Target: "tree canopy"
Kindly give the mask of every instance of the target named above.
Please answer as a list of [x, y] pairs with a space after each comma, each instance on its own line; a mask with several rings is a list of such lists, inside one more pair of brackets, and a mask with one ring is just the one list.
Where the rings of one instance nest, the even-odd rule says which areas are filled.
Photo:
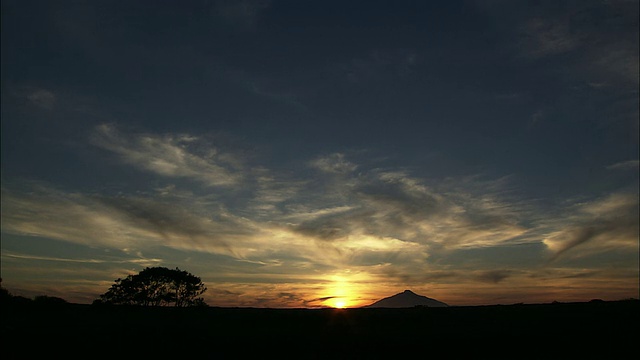
[[130, 275], [123, 279], [118, 278], [108, 291], [100, 296], [99, 302], [109, 304], [150, 306], [174, 306], [178, 307], [199, 306], [205, 306], [204, 300], [200, 297], [207, 289], [200, 278], [179, 269], [169, 269], [165, 267], [148, 267], [135, 275]]

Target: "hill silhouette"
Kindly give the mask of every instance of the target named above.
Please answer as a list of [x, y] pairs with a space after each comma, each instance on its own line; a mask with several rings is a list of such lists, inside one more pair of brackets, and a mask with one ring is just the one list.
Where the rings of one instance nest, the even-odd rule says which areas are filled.
[[371, 308], [409, 308], [418, 306], [429, 307], [445, 307], [449, 306], [445, 303], [428, 297], [416, 294], [410, 290], [405, 290], [404, 292], [382, 299], [364, 307]]

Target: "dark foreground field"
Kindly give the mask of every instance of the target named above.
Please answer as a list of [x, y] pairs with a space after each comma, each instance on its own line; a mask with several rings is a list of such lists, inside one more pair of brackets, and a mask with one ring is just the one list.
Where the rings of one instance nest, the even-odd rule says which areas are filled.
[[436, 358], [458, 359], [475, 358], [538, 358], [542, 359], [571, 358], [632, 358], [639, 354], [640, 336], [640, 300], [629, 301], [435, 308], [318, 310], [292, 309], [205, 308], [136, 308], [64, 304], [45, 306], [30, 304], [3, 306], [1, 323], [2, 333], [0, 353], [3, 359], [18, 358], [32, 359], [45, 357], [58, 358], [133, 358], [156, 359], [214, 358], [363, 359], [412, 357], [417, 359]]

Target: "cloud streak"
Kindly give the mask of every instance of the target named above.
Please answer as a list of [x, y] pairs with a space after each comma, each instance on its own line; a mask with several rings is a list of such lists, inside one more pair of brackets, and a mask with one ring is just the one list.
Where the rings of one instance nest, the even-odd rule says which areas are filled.
[[56, 95], [52, 92], [48, 90], [44, 89], [35, 89], [27, 94], [27, 100], [32, 104], [38, 107], [48, 110], [52, 110], [56, 102]]
[[553, 253], [552, 261], [567, 256], [583, 256], [615, 249], [638, 249], [638, 240], [640, 233], [638, 219], [638, 194], [617, 193], [586, 203], [575, 205], [571, 214], [564, 219], [567, 224], [544, 240], [544, 242]]
[[640, 161], [638, 160], [627, 160], [629, 161], [624, 161], [613, 164], [606, 167], [606, 169], [611, 170], [635, 170], [637, 171], [640, 165]]
[[3, 208], [2, 227], [4, 232], [50, 238], [91, 246], [102, 246], [128, 251], [155, 245], [162, 245], [177, 248], [189, 248], [228, 254], [230, 250], [227, 242], [251, 232], [251, 226], [242, 220], [223, 211], [217, 212], [215, 218], [197, 212], [204, 211], [203, 206], [195, 201], [186, 206], [177, 198], [159, 198], [128, 196], [111, 197], [69, 193], [46, 186], [38, 185], [26, 193], [3, 188]]
[[183, 134], [174, 135], [136, 134], [121, 133], [114, 125], [104, 124], [97, 126], [91, 140], [94, 145], [119, 155], [121, 160], [137, 168], [170, 178], [185, 178], [194, 180], [208, 186], [230, 186], [237, 185], [241, 180], [241, 175], [236, 167], [239, 165], [235, 158], [229, 154], [220, 153], [216, 148], [200, 137]]
[[119, 264], [137, 264], [143, 266], [153, 266], [162, 262], [162, 259], [152, 258], [129, 259], [121, 260], [109, 259], [111, 260], [101, 259], [86, 259], [66, 258], [21, 254], [11, 252], [3, 251], [2, 256], [9, 258], [42, 261], [68, 262], [73, 263], [102, 264], [108, 263]]

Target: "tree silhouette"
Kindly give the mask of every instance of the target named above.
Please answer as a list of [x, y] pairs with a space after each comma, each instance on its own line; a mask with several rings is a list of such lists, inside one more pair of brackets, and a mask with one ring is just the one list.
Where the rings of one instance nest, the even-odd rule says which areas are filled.
[[2, 287], [1, 282], [2, 284], [2, 280], [0, 277], [0, 301], [2, 301], [2, 303], [11, 299], [12, 297], [12, 296], [8, 290]]
[[130, 275], [123, 279], [118, 278], [108, 291], [100, 296], [99, 303], [110, 304], [152, 306], [174, 306], [178, 307], [199, 306], [205, 306], [204, 300], [199, 296], [207, 290], [200, 278], [179, 269], [170, 269], [163, 267], [148, 267], [135, 275]]

